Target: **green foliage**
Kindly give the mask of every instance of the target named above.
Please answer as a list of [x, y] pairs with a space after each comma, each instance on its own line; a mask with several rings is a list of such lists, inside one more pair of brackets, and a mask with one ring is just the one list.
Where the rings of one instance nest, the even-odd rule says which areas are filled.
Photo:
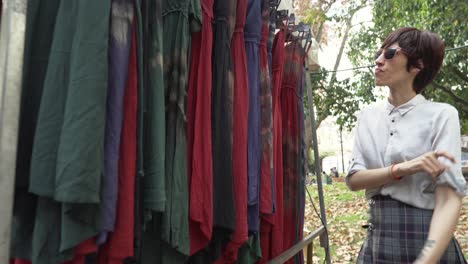
[[[468, 44], [468, 32], [466, 14], [468, 14], [468, 0], [438, 0], [434, 1], [424, 0], [373, 0], [366, 3], [372, 7], [373, 19], [372, 23], [364, 23], [360, 29], [353, 28], [345, 48], [348, 56], [354, 66], [366, 66], [374, 64], [373, 55], [383, 39], [392, 31], [400, 27], [409, 26], [438, 33], [444, 41], [447, 48], [464, 46]], [[374, 77], [372, 68], [363, 68], [354, 70], [353, 77], [345, 80], [336, 81], [332, 72], [324, 73], [325, 69], [321, 68], [318, 73], [311, 73], [311, 79], [318, 126], [327, 116], [335, 116], [339, 125], [349, 129], [355, 126], [356, 114], [364, 105], [377, 100], [375, 93]], [[468, 134], [468, 48], [447, 51], [441, 71], [432, 84], [424, 90], [423, 95], [430, 100], [448, 103], [456, 107], [459, 113], [462, 133]], [[364, 3], [358, 0], [350, 0], [341, 10], [327, 16], [327, 20], [337, 22], [344, 28], [354, 10]], [[320, 16], [321, 21], [324, 16]]]
[[[370, 85], [364, 88], [360, 85], [356, 85], [356, 83], [362, 83], [368, 80], [358, 80], [355, 78], [351, 78], [343, 80], [336, 80], [336, 74], [329, 72], [325, 72], [325, 69], [321, 68], [317, 72], [313, 73], [310, 76], [316, 113], [317, 127], [319, 127], [320, 123], [329, 116], [333, 116], [337, 117], [337, 123], [345, 128], [350, 129], [353, 127], [356, 120], [355, 113], [361, 108], [362, 104], [375, 100], [373, 93], [371, 92], [372, 86]], [[343, 35], [344, 41], [340, 50], [340, 55], [345, 47], [346, 39], [351, 26], [351, 22], [356, 12], [366, 6], [366, 1], [360, 0], [350, 0], [348, 1], [342, 1], [339, 7], [332, 8], [326, 15], [326, 20], [334, 22], [338, 29], [338, 35]], [[364, 74], [372, 74], [366, 69], [364, 69]], [[306, 23], [309, 22], [306, 17]], [[340, 64], [336, 62], [337, 67]], [[307, 109], [310, 107], [306, 104]], [[340, 60], [339, 56], [336, 60]]]
[[[392, 31], [400, 27], [409, 26], [438, 33], [444, 41], [446, 48], [458, 47], [468, 45], [468, 35], [466, 15], [468, 11], [468, 2], [464, 0], [439, 0], [435, 1], [421, 0], [404, 1], [400, 0], [377, 0], [372, 2], [373, 8], [373, 25], [368, 25], [358, 32], [353, 34], [349, 42], [349, 50], [348, 55], [354, 66], [367, 65], [373, 64], [372, 54], [380, 46], [382, 39]], [[468, 91], [467, 87], [468, 81], [468, 48], [451, 51], [447, 51], [441, 71], [432, 84], [424, 90], [423, 95], [431, 100], [448, 103], [456, 107], [459, 113], [463, 133], [468, 133]], [[365, 89], [374, 77], [361, 72], [356, 74], [360, 82], [356, 84], [362, 87], [357, 89]]]
[[[375, 96], [372, 90], [374, 85], [371, 72], [366, 70], [359, 73], [368, 78], [363, 78], [359, 79], [351, 78], [340, 81], [334, 81], [331, 87], [329, 80], [331, 73], [311, 74], [311, 79], [313, 90], [314, 105], [317, 112], [316, 116], [319, 123], [329, 116], [333, 116], [337, 117], [337, 124], [349, 130], [354, 126], [356, 119], [355, 113], [359, 111], [363, 104], [366, 104], [376, 100]], [[321, 67], [320, 71], [324, 72], [326, 70]], [[368, 85], [363, 85], [365, 83]]]

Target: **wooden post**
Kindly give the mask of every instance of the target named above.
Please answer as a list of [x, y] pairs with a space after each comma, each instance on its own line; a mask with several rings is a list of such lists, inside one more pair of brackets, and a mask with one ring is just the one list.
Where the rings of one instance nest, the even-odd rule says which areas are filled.
[[313, 257], [313, 241], [311, 241], [311, 243], [307, 245], [307, 259], [306, 263], [308, 264], [312, 264], [313, 262], [312, 263]]

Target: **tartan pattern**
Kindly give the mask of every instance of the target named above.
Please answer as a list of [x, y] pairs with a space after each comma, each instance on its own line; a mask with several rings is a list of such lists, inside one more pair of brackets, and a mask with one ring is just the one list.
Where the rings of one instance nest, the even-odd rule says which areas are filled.
[[[426, 241], [433, 211], [414, 207], [393, 199], [388, 196], [376, 195], [369, 202], [369, 223], [367, 236], [361, 249], [356, 263], [370, 263], [375, 264], [398, 263], [411, 263], [415, 261]], [[456, 264], [455, 263], [467, 263], [455, 238], [452, 238], [446, 251], [438, 263]]]

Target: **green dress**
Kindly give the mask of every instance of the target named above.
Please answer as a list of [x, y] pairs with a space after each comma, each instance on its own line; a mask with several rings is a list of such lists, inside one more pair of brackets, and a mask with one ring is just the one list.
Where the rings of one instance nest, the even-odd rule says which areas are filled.
[[[149, 55], [149, 72], [154, 74], [149, 81], [148, 104], [146, 108], [150, 111], [160, 111], [160, 105], [151, 105], [151, 100], [161, 100], [160, 96], [164, 94], [166, 129], [156, 137], [165, 135], [165, 152], [157, 153], [165, 153], [164, 162], [152, 171], [147, 169], [153, 165], [145, 164], [145, 183], [149, 182], [151, 186], [146, 186], [144, 192], [145, 207], [152, 210], [145, 215], [153, 220], [146, 223], [142, 236], [142, 256], [144, 262], [165, 263], [183, 263], [189, 254], [188, 191], [186, 161], [186, 120], [185, 109], [187, 91], [190, 41], [191, 32], [201, 30], [201, 8], [198, 0], [162, 0], [162, 38], [158, 17], [149, 17], [149, 31], [152, 42], [148, 51]], [[165, 196], [156, 193], [153, 187], [160, 186], [162, 179], [153, 178], [164, 172]], [[152, 128], [156, 134], [163, 130], [163, 126], [146, 122], [145, 126]], [[158, 15], [151, 9], [157, 7], [158, 1], [154, 5], [150, 5], [148, 14]], [[159, 79], [159, 71], [163, 68], [163, 80]], [[164, 91], [156, 90], [163, 83]], [[149, 149], [150, 145], [144, 144], [143, 149]], [[162, 213], [155, 212], [163, 209]], [[161, 52], [161, 40], [162, 39], [162, 55]], [[155, 141], [153, 146], [157, 146]], [[148, 178], [148, 174], [153, 176]], [[159, 64], [163, 61], [163, 65]]]
[[42, 1], [36, 0], [28, 1], [26, 23], [26, 30], [22, 86], [20, 119], [17, 156], [14, 201], [15, 205], [13, 209], [13, 218], [11, 230], [11, 250], [10, 254], [12, 258], [30, 259], [32, 252], [32, 239], [35, 222], [37, 196], [29, 193], [28, 192], [32, 147], [39, 109], [43, 88], [44, 80], [46, 73], [57, 13], [60, 2], [59, 0]]
[[149, 26], [148, 73], [149, 83], [146, 92], [146, 110], [144, 122], [144, 166], [145, 170], [144, 185], [144, 200], [145, 208], [153, 211], [164, 212], [166, 203], [165, 178], [165, 105], [164, 89], [163, 68], [163, 39], [162, 0], [157, 0], [153, 1], [148, 1]]
[[[97, 215], [100, 199], [101, 180], [103, 167], [103, 151], [107, 82], [107, 50], [109, 31], [110, 0], [99, 1], [83, 0], [81, 1], [60, 1], [57, 12], [47, 65], [45, 69], [42, 93], [39, 97], [37, 123], [34, 136], [29, 178], [29, 191], [39, 196], [34, 223], [32, 245], [32, 263], [59, 263], [71, 257], [75, 246], [97, 233], [99, 220]], [[47, 13], [47, 8], [53, 8], [46, 0], [29, 1], [38, 4], [37, 14], [41, 17]], [[30, 89], [34, 89], [37, 83], [32, 83]]]
[[188, 193], [186, 159], [186, 120], [185, 109], [188, 79], [188, 65], [190, 37], [192, 30], [201, 30], [201, 13], [199, 1], [195, 0], [163, 0], [163, 36], [165, 36], [163, 46], [164, 76], [166, 107], [166, 188], [167, 199], [166, 206], [162, 221], [162, 238], [179, 252], [185, 255], [189, 255], [188, 208]]

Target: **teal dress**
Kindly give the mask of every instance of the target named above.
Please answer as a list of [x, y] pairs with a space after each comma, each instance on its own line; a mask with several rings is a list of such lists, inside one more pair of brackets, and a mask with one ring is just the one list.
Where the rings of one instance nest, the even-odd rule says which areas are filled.
[[[107, 66], [109, 27], [110, 0], [96, 2], [91, 0], [75, 1], [28, 1], [34, 12], [28, 17], [27, 28], [27, 45], [31, 50], [50, 52], [45, 61], [41, 63], [38, 72], [33, 73], [31, 67], [29, 74], [37, 74], [33, 82], [25, 83], [24, 91], [29, 94], [35, 94], [42, 87], [42, 93], [24, 100], [32, 100], [35, 113], [28, 117], [30, 122], [25, 123], [22, 115], [21, 123], [35, 127], [34, 134], [29, 134], [32, 144], [30, 170], [17, 175], [22, 180], [17, 187], [28, 188], [37, 198], [37, 207], [35, 197], [24, 193], [23, 202], [32, 209], [27, 213], [16, 214], [21, 208], [15, 208], [15, 220], [19, 225], [14, 223], [13, 231], [19, 236], [13, 234], [13, 253], [17, 250], [26, 255], [35, 263], [59, 263], [72, 257], [74, 247], [85, 240], [96, 235], [99, 226], [98, 211], [100, 199], [101, 181], [103, 166], [103, 151], [107, 82]], [[40, 40], [41, 47], [36, 49], [34, 40]], [[28, 155], [29, 150], [25, 149], [22, 155]], [[31, 52], [29, 60], [36, 59]], [[24, 228], [20, 225], [24, 222], [28, 223]], [[43, 29], [53, 28], [53, 32]], [[16, 228], [24, 230], [16, 233]], [[16, 242], [25, 242], [24, 246]], [[34, 65], [31, 60], [27, 65]], [[29, 235], [34, 238], [26, 240]]]

